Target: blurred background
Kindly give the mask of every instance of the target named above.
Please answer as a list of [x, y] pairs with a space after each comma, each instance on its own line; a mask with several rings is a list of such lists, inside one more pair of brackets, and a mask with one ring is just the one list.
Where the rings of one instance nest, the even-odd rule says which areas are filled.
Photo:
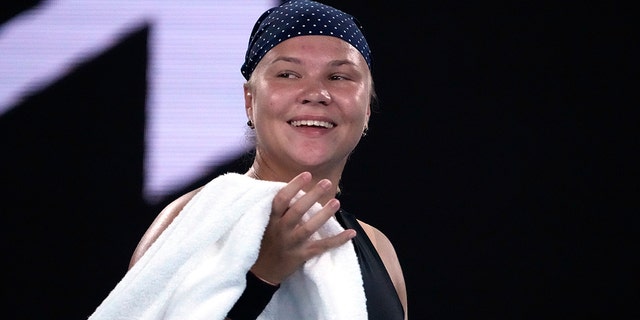
[[[371, 118], [370, 131], [357, 148], [343, 175], [341, 200], [343, 208], [383, 231], [393, 242], [406, 275], [411, 319], [538, 319], [557, 316], [572, 319], [640, 319], [638, 168], [638, 103], [629, 87], [637, 87], [637, 55], [631, 31], [631, 10], [614, 1], [597, 3], [498, 1], [351, 1], [324, 1], [359, 18], [375, 59], [373, 73], [380, 104]], [[244, 172], [248, 165], [240, 67], [254, 20], [278, 1], [5, 1], [0, 6], [0, 182], [5, 309], [21, 319], [86, 319], [124, 275], [136, 244], [159, 211], [171, 200], [225, 172]]]

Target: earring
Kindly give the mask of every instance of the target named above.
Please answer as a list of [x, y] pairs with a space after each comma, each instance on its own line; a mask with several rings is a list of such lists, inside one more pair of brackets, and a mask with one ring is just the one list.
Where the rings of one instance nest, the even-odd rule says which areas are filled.
[[255, 129], [255, 127], [251, 120], [248, 120], [247, 122], [247, 126], [251, 128], [251, 129]]
[[368, 127], [364, 127], [362, 134], [362, 137], [365, 137], [367, 135], [368, 131]]

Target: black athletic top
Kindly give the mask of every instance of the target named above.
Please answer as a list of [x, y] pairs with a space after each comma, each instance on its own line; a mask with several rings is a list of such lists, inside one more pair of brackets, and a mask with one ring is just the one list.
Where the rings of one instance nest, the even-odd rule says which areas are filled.
[[390, 277], [379, 255], [365, 232], [352, 214], [340, 209], [336, 214], [337, 220], [344, 229], [353, 229], [357, 232], [357, 236], [352, 239], [362, 274], [367, 306], [368, 316], [369, 320], [404, 320], [404, 310]]

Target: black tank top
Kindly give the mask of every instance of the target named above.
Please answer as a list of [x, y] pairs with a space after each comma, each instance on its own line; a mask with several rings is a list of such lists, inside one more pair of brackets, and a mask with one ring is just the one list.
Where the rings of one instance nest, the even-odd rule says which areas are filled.
[[336, 214], [337, 220], [344, 229], [353, 229], [357, 232], [357, 236], [352, 240], [359, 263], [362, 274], [367, 306], [368, 316], [370, 320], [404, 320], [404, 310], [390, 277], [379, 255], [365, 232], [352, 214], [340, 209]]

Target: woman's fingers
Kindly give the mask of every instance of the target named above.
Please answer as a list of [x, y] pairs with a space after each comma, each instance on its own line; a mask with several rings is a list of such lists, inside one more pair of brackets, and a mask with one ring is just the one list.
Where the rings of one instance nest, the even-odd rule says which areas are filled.
[[332, 199], [320, 210], [313, 214], [306, 222], [298, 221], [300, 222], [298, 226], [299, 231], [304, 233], [300, 235], [305, 239], [309, 237], [315, 232], [323, 225], [339, 210], [340, 204], [337, 199]]
[[[284, 221], [288, 227], [294, 228], [302, 222], [302, 218], [307, 211], [315, 204], [316, 204], [321, 197], [326, 195], [331, 189], [331, 182], [327, 179], [323, 179], [317, 183], [314, 187], [294, 202], [289, 208], [283, 217]], [[329, 212], [329, 216], [333, 215], [339, 207], [339, 202], [333, 212]], [[322, 208], [330, 211], [332, 207]]]
[[264, 234], [258, 259], [251, 270], [258, 275], [275, 283], [279, 283], [303, 264], [307, 260], [345, 243], [355, 236], [355, 230], [346, 230], [335, 235], [312, 241], [310, 237], [335, 214], [340, 207], [340, 202], [334, 198], [330, 200], [307, 220], [303, 222], [303, 216], [315, 204], [333, 190], [331, 180], [323, 179], [292, 203], [292, 199], [312, 181], [312, 175], [308, 172], [303, 172], [294, 178], [277, 193], [273, 201], [271, 217]]
[[349, 241], [356, 236], [356, 231], [352, 229], [347, 229], [336, 235], [318, 240], [309, 242], [306, 251], [307, 256], [307, 260], [330, 250], [338, 247], [344, 244]]
[[[309, 172], [303, 172], [294, 178], [275, 195], [272, 206], [272, 215], [287, 227], [293, 229], [302, 222], [302, 218], [307, 211], [324, 196], [331, 191], [332, 184], [330, 180], [326, 179], [322, 179], [312, 188], [298, 199], [292, 204], [292, 199], [310, 182], [312, 177]], [[335, 199], [325, 205], [325, 214], [320, 216], [326, 216], [325, 221], [337, 211], [339, 207], [339, 203]], [[320, 223], [317, 227], [321, 226], [324, 223]], [[326, 212], [331, 210], [336, 209], [331, 212]]]
[[304, 186], [310, 182], [312, 177], [309, 172], [303, 172], [296, 176], [280, 190], [278, 192], [275, 196], [272, 206], [272, 214], [276, 214], [279, 217], [285, 214], [290, 205], [291, 201]]
[[[296, 231], [301, 241], [305, 241], [309, 240], [310, 236], [314, 233], [332, 217], [341, 205], [337, 199], [332, 199], [320, 210], [313, 215], [305, 222], [301, 222]], [[308, 241], [306, 248], [306, 253], [307, 259], [327, 251], [331, 249], [342, 245], [354, 237], [355, 237], [356, 233], [354, 229], [348, 229], [336, 235], [317, 240]]]

